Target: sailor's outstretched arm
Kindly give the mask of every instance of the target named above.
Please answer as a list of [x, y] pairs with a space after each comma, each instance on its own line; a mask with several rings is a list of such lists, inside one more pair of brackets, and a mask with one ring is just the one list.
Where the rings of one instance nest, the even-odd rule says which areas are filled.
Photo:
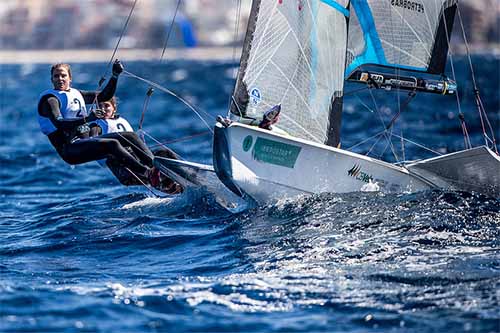
[[113, 65], [112, 70], [112, 76], [102, 91], [98, 92], [94, 91], [80, 91], [84, 98], [86, 104], [92, 104], [97, 94], [97, 101], [98, 103], [110, 100], [114, 95], [116, 90], [118, 78], [121, 73], [122, 73], [124, 68], [120, 61], [116, 60]]

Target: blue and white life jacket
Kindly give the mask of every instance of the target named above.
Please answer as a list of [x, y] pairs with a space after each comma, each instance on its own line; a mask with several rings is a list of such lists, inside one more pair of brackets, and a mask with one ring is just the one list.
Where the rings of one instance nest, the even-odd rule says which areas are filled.
[[115, 132], [133, 131], [132, 127], [126, 119], [118, 116], [117, 118], [107, 119], [99, 119], [94, 122], [102, 129], [102, 134], [114, 133]]
[[[44, 97], [48, 95], [51, 95], [57, 98], [59, 102], [61, 114], [64, 119], [79, 118], [86, 117], [88, 115], [84, 99], [79, 90], [71, 88], [67, 91], [63, 91], [52, 89], [46, 90], [39, 95], [38, 105]], [[50, 118], [42, 116], [37, 112], [39, 124], [41, 130], [43, 134], [48, 135], [56, 131], [57, 129], [52, 122]]]
[[[126, 119], [118, 116], [117, 118], [107, 119], [99, 119], [94, 122], [100, 127], [102, 131], [101, 135], [106, 134], [118, 132], [133, 131], [132, 127]], [[106, 167], [106, 159], [102, 159], [97, 161], [101, 166]]]

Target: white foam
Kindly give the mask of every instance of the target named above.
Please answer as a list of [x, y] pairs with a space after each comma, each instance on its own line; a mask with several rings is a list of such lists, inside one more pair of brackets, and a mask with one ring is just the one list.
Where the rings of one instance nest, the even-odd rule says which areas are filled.
[[163, 198], [147, 197], [147, 198], [134, 202], [125, 205], [120, 208], [123, 209], [135, 209], [144, 207], [148, 207], [162, 205], [167, 204], [173, 200], [173, 198]]
[[362, 192], [378, 192], [380, 189], [380, 187], [377, 182], [372, 182], [372, 181], [370, 178], [368, 183], [363, 185], [360, 190]]

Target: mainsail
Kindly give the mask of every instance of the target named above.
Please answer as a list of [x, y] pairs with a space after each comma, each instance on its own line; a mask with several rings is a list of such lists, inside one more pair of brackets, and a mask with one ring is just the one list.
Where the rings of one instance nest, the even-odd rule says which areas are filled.
[[375, 65], [436, 74], [443, 74], [448, 50], [448, 44], [455, 15], [457, 0], [352, 0], [349, 27], [349, 33], [346, 77], [353, 73], [355, 69], [363, 65]]
[[340, 116], [342, 101], [346, 57], [348, 22], [348, 0], [339, 1], [329, 0], [255, 0], [253, 2], [236, 85], [231, 106], [231, 114], [247, 119], [252, 118], [260, 120], [265, 112], [276, 105], [281, 104], [281, 114], [278, 126], [293, 136], [321, 143], [337, 145], [339, 136]]

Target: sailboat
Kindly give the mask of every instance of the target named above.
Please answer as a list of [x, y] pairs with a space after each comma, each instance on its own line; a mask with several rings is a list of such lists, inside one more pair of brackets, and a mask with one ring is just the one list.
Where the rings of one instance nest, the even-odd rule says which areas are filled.
[[[413, 192], [438, 188], [465, 191], [475, 191], [489, 196], [500, 197], [500, 160], [494, 139], [485, 135], [486, 145], [473, 148], [469, 143], [464, 150], [427, 159], [405, 163], [391, 163], [343, 149], [340, 135], [345, 81], [350, 81], [366, 85], [372, 89], [381, 89], [453, 96], [457, 94], [457, 83], [444, 75], [447, 59], [449, 40], [457, 8], [457, 0], [253, 0], [237, 78], [227, 118], [219, 118], [214, 128], [213, 169], [222, 183], [236, 195], [249, 197], [260, 203], [267, 203], [298, 195], [327, 192], [340, 193], [370, 190], [388, 193]], [[272, 109], [280, 108], [278, 122], [266, 128], [259, 126]]]
[[[227, 118], [219, 117], [214, 129], [213, 166], [157, 157], [154, 164], [162, 171], [186, 187], [203, 187], [222, 196], [227, 205], [239, 198], [249, 198], [261, 204], [299, 195], [326, 192], [339, 193], [362, 191], [379, 191], [387, 193], [416, 192], [435, 188], [477, 192], [494, 197], [500, 197], [500, 161], [493, 131], [489, 137], [483, 127], [485, 145], [473, 148], [461, 115], [466, 146], [464, 150], [418, 161], [391, 163], [341, 148], [341, 124], [345, 81], [351, 81], [375, 89], [409, 91], [409, 98], [418, 93], [457, 96], [457, 83], [444, 75], [450, 38], [457, 9], [457, 0], [343, 0], [253, 0], [237, 78]], [[489, 125], [480, 97], [476, 94], [481, 120]], [[261, 126], [270, 115], [280, 118], [273, 126]], [[226, 186], [221, 187], [215, 176]]]

